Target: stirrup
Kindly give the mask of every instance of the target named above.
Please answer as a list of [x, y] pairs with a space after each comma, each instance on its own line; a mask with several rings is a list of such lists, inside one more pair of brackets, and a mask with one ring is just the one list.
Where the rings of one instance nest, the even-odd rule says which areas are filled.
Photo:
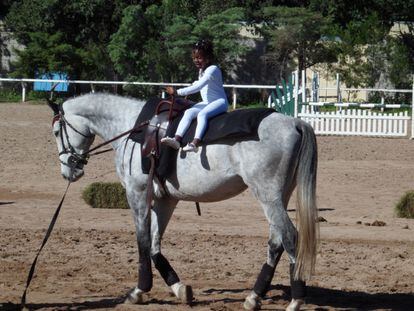
[[174, 138], [169, 137], [165, 137], [161, 139], [161, 143], [170, 147], [176, 150], [178, 150], [180, 147], [180, 142], [179, 142]]
[[195, 146], [196, 145], [192, 143], [188, 143], [185, 147], [182, 148], [183, 151], [188, 152], [196, 152], [194, 153], [198, 152], [198, 148], [199, 147]]

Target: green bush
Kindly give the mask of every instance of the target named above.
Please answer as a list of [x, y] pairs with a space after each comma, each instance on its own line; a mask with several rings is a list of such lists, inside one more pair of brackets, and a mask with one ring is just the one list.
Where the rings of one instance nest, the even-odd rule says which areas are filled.
[[408, 191], [402, 196], [400, 200], [397, 204], [395, 208], [395, 210], [397, 217], [406, 218], [414, 218], [414, 191]]
[[8, 90], [0, 89], [0, 102], [20, 102], [22, 97], [22, 96], [21, 92], [18, 92], [14, 90]]
[[83, 191], [82, 196], [85, 202], [93, 208], [105, 208], [128, 209], [129, 207], [126, 197], [126, 193], [125, 190], [120, 183], [113, 183], [95, 182], [86, 187]]
[[[20, 90], [16, 90], [11, 88], [1, 88], [0, 91], [0, 102], [9, 102], [7, 103], [21, 102], [22, 98], [22, 94]], [[30, 102], [32, 104], [45, 104], [46, 102], [46, 97], [48, 97], [50, 93], [48, 92], [42, 92], [30, 90], [26, 94], [26, 102]]]

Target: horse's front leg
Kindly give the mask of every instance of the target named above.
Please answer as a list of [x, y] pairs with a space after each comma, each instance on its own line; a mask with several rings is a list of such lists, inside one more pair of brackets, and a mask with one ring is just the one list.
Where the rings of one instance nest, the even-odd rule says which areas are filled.
[[151, 255], [155, 268], [157, 269], [167, 285], [169, 286], [176, 297], [186, 304], [191, 304], [193, 299], [193, 294], [191, 286], [183, 284], [175, 271], [168, 261], [161, 252], [161, 240], [170, 219], [178, 201], [178, 200], [168, 197], [154, 199], [153, 210], [151, 216], [151, 239], [152, 237]]
[[153, 282], [152, 278], [151, 259], [151, 209], [147, 206], [145, 185], [141, 187], [127, 187], [126, 190], [128, 202], [133, 214], [135, 223], [139, 257], [138, 272], [138, 285], [127, 295], [126, 302], [135, 304], [143, 302], [143, 293], [149, 292], [151, 290]]

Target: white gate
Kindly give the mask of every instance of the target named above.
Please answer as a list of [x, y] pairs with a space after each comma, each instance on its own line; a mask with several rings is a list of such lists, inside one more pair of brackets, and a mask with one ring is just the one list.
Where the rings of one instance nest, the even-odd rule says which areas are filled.
[[388, 113], [374, 112], [370, 110], [354, 109], [343, 109], [335, 111], [322, 112], [318, 111], [318, 107], [307, 105], [302, 105], [298, 117], [307, 122], [314, 128], [316, 134], [333, 135], [349, 135], [372, 136], [403, 137], [407, 136], [411, 118], [407, 111], [395, 113]]

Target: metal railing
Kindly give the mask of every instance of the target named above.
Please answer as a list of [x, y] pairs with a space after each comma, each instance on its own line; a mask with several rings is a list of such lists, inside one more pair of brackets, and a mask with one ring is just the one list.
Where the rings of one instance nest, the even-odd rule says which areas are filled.
[[[141, 82], [109, 81], [98, 81], [76, 80], [63, 80], [41, 79], [27, 79], [5, 78], [0, 78], [0, 82], [17, 82], [21, 83], [22, 93], [22, 102], [26, 101], [27, 85], [29, 83], [39, 82], [56, 84], [60, 83], [71, 84], [87, 84], [91, 86], [92, 93], [95, 90], [94, 85], [126, 85], [149, 86], [159, 86], [163, 87], [168, 86], [182, 87], [189, 86], [191, 83], [177, 83], [155, 82]], [[232, 91], [232, 101], [233, 109], [235, 109], [237, 104], [237, 89], [274, 89], [278, 86], [272, 85], [247, 85], [229, 84], [225, 84], [223, 88], [230, 88]]]

